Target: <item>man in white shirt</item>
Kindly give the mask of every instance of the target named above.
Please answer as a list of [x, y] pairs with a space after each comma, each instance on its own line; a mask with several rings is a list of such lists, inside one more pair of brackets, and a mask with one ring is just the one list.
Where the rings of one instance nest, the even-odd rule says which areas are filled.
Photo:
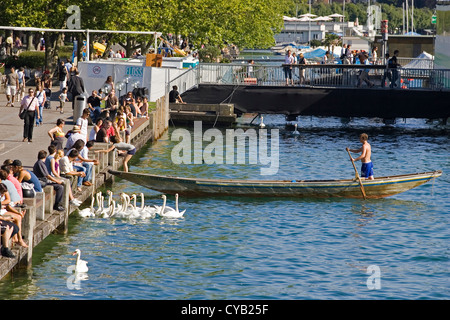
[[81, 187], [83, 183], [83, 180], [86, 176], [84, 167], [82, 171], [76, 171], [73, 166], [73, 161], [77, 158], [79, 154], [77, 150], [70, 150], [69, 154], [60, 159], [59, 161], [61, 176], [65, 177], [71, 180], [72, 190], [76, 190], [81, 191]]
[[80, 132], [84, 137], [83, 141], [84, 140], [86, 143], [88, 140], [88, 118], [90, 115], [90, 110], [89, 108], [85, 108], [82, 113], [82, 116], [76, 120], [76, 125], [80, 127]]
[[285, 56], [285, 63], [284, 70], [286, 82], [286, 85], [289, 85], [289, 79], [291, 83], [291, 85], [293, 85], [292, 70], [292, 64], [294, 63], [294, 59], [292, 55], [291, 54], [291, 50], [288, 50], [286, 55]]

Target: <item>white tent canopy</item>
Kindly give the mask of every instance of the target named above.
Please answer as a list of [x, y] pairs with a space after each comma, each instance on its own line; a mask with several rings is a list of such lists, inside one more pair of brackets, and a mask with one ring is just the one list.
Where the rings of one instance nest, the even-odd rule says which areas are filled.
[[311, 19], [311, 21], [329, 21], [334, 20], [330, 17], [321, 16]]
[[313, 14], [308, 13], [300, 15], [300, 17], [314, 17], [318, 16]]
[[415, 58], [414, 58], [407, 64], [403, 66], [403, 68], [430, 69], [434, 66], [433, 65], [434, 56], [424, 51], [420, 54], [420, 55]]
[[332, 14], [327, 16], [332, 18], [337, 17], [335, 18], [339, 17], [344, 17], [344, 15], [336, 13]]

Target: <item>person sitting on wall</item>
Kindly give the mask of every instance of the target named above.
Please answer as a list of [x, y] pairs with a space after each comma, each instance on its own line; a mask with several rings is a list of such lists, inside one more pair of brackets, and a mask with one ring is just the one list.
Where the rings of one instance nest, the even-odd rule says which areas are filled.
[[72, 190], [76, 190], [79, 192], [82, 192], [81, 185], [88, 180], [85, 180], [86, 176], [85, 169], [84, 167], [80, 167], [74, 168], [73, 163], [78, 157], [79, 153], [77, 150], [73, 149], [67, 155], [60, 159], [59, 163], [60, 165], [60, 176], [71, 180], [71, 184]]
[[1, 255], [5, 257], [11, 258], [15, 258], [16, 257], [12, 252], [9, 247], [9, 243], [12, 238], [17, 234], [19, 230], [18, 226], [13, 223], [11, 217], [6, 217], [0, 216], [1, 238]]
[[[38, 159], [35, 163], [33, 167], [33, 173], [37, 176], [40, 181], [45, 181], [47, 185], [52, 186], [55, 192], [55, 206], [62, 206], [64, 191], [64, 181], [57, 178], [51, 175], [46, 166], [45, 161], [47, 157], [47, 151], [41, 149], [38, 153]], [[77, 207], [82, 203], [78, 200], [73, 197], [70, 191], [69, 196], [69, 203]]]
[[175, 85], [174, 85], [172, 90], [169, 93], [169, 102], [172, 103], [180, 103], [185, 104], [185, 103], [181, 97], [181, 96], [178, 91], [178, 87]]
[[17, 234], [18, 235], [13, 237], [13, 242], [17, 242], [21, 246], [27, 248], [28, 246], [24, 241], [21, 234], [22, 226], [22, 220], [25, 214], [24, 210], [19, 211], [13, 208], [10, 204], [11, 201], [10, 198], [7, 187], [2, 183], [0, 183], [0, 197], [1, 203], [0, 216], [7, 219], [12, 222], [19, 227]]

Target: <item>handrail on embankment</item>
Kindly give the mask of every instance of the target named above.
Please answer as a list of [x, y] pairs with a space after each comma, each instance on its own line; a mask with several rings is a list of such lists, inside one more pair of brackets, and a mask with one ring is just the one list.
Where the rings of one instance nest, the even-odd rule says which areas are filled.
[[[30, 267], [32, 258], [33, 248], [37, 245], [49, 235], [55, 231], [65, 233], [68, 231], [68, 216], [77, 209], [69, 204], [69, 189], [64, 187], [64, 193], [63, 200], [65, 211], [59, 211], [53, 210], [53, 204], [54, 198], [53, 187], [47, 185], [42, 192], [38, 192], [34, 198], [24, 198], [24, 201], [27, 206], [25, 215], [22, 222], [22, 233], [24, 240], [28, 243], [28, 248], [14, 246], [12, 250], [16, 257], [10, 258], [0, 257], [0, 280], [8, 274], [15, 268], [19, 266]], [[137, 118], [130, 132], [130, 143], [136, 146], [137, 150], [141, 149], [148, 141], [153, 141], [159, 138], [168, 127], [169, 117], [169, 105], [166, 95], [157, 100], [155, 109], [149, 112], [149, 118]], [[90, 153], [89, 158], [98, 160], [99, 164], [94, 166], [93, 173], [92, 186], [86, 187], [84, 185], [81, 194], [76, 195], [79, 200], [85, 201], [95, 194], [95, 190], [113, 177], [108, 172], [109, 169], [116, 170], [122, 165], [123, 158], [117, 156], [117, 151], [114, 150], [108, 153], [96, 153], [93, 151], [101, 149], [105, 150], [110, 145], [106, 143], [95, 143], [93, 149]], [[71, 185], [66, 178], [65, 185]]]

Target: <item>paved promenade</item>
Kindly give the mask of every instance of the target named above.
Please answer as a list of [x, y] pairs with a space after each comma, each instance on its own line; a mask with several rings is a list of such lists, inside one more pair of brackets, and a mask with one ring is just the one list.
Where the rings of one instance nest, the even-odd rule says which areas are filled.
[[[34, 127], [32, 143], [22, 142], [23, 136], [23, 121], [18, 116], [20, 103], [16, 101], [14, 107], [6, 107], [7, 101], [4, 89], [3, 87], [0, 91], [0, 161], [1, 165], [5, 159], [18, 159], [22, 161], [24, 167], [32, 167], [37, 159], [38, 150], [46, 150], [50, 143], [50, 139], [47, 132], [56, 125], [56, 120], [59, 118], [65, 119], [66, 123], [64, 128], [64, 132], [69, 131], [73, 125], [71, 102], [66, 103], [65, 114], [60, 114], [55, 107], [59, 105], [59, 101], [51, 101], [51, 109], [44, 109], [43, 114], [44, 125], [38, 127]], [[53, 88], [53, 96], [57, 97], [56, 93], [58, 88]], [[28, 92], [28, 88], [25, 92]]]

